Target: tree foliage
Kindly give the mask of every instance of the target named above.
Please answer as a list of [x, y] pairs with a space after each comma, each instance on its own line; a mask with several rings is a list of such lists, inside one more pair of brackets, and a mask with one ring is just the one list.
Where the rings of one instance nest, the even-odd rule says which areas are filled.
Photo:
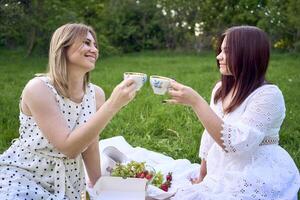
[[54, 30], [61, 25], [70, 22], [81, 22], [91, 25], [97, 32], [102, 54], [109, 54], [121, 52], [139, 51], [149, 49], [196, 49], [211, 48], [216, 36], [230, 26], [246, 24], [261, 27], [270, 35], [274, 48], [286, 49], [292, 51], [300, 51], [300, 0], [221, 0], [217, 1], [211, 0], [102, 0], [51, 0], [47, 1], [37, 0], [0, 0], [0, 46], [8, 48], [26, 48], [28, 56], [34, 51], [47, 53], [50, 37]]

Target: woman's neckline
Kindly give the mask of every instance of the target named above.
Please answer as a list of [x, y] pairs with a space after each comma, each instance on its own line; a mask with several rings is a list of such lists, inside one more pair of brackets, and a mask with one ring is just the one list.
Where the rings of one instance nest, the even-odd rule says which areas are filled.
[[85, 98], [86, 94], [83, 96], [83, 97], [81, 102], [77, 102], [70, 99], [71, 98], [64, 97], [67, 101], [73, 104], [78, 105], [78, 106], [82, 104]]
[[[87, 86], [86, 85], [86, 90], [84, 91], [86, 91], [83, 96], [81, 101], [79, 102], [77, 102], [68, 97], [66, 97], [62, 95], [58, 94], [60, 96], [64, 99], [65, 99], [69, 102], [77, 106], [78, 106], [82, 105], [84, 101], [86, 98], [87, 93], [89, 84], [89, 82]], [[49, 76], [45, 76], [49, 84], [51, 84], [54, 89], [56, 90], [56, 89], [51, 82], [51, 80]]]
[[[238, 107], [240, 107], [244, 102], [252, 96], [258, 91], [266, 86], [275, 86], [272, 84], [268, 84], [264, 83], [264, 84], [260, 86], [250, 93], [246, 98]], [[220, 102], [221, 113], [223, 117], [222, 118], [227, 115], [231, 113], [225, 113], [224, 111], [223, 102], [221, 99]]]

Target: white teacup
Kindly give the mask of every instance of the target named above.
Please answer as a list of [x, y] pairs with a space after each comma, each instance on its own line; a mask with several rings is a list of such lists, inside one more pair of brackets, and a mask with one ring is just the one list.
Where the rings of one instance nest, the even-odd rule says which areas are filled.
[[170, 82], [172, 79], [166, 77], [154, 75], [153, 75], [151, 76], [150, 77], [150, 83], [152, 87], [154, 93], [160, 95], [164, 95], [166, 93], [170, 86]]
[[140, 90], [143, 85], [147, 80], [147, 75], [143, 73], [133, 72], [126, 72], [123, 74], [124, 78], [124, 79], [131, 78], [134, 80], [137, 86], [136, 85], [136, 90]]

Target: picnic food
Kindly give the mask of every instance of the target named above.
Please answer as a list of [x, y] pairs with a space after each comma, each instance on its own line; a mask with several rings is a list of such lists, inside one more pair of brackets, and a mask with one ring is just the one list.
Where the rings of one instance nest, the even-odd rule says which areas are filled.
[[111, 176], [119, 176], [125, 178], [129, 177], [136, 178], [145, 178], [151, 181], [155, 174], [155, 170], [152, 167], [148, 166], [145, 165], [145, 162], [141, 162], [131, 161], [127, 164], [125, 164], [117, 163], [115, 167], [112, 169]]
[[170, 171], [166, 176], [165, 182], [164, 183], [164, 178], [162, 173], [159, 170], [156, 174], [154, 169], [143, 162], [130, 161], [129, 163], [125, 164], [117, 163], [115, 167], [113, 168], [111, 172], [111, 176], [117, 176], [125, 178], [131, 177], [132, 178], [146, 178], [150, 184], [151, 184], [167, 192], [171, 185], [172, 178], [172, 174]]
[[158, 172], [154, 178], [151, 184], [157, 187], [158, 187], [166, 192], [168, 191], [168, 190], [171, 186], [172, 176], [172, 172], [169, 172], [166, 176], [166, 180], [167, 181], [163, 182], [164, 181], [163, 174], [162, 176], [161, 172]]

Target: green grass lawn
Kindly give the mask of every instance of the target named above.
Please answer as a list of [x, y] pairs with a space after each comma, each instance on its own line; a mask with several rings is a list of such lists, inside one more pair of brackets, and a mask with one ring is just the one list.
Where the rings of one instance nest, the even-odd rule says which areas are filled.
[[[192, 110], [186, 107], [161, 104], [162, 100], [168, 97], [154, 95], [148, 81], [137, 95], [134, 101], [129, 104], [120, 112], [114, 118], [100, 135], [101, 139], [119, 135], [124, 136], [128, 142], [134, 146], [140, 146], [177, 158], [187, 158], [192, 162], [199, 162], [198, 154], [200, 139], [203, 129]], [[163, 52], [145, 52], [104, 58], [100, 60], [92, 74], [92, 82], [102, 87], [108, 97], [114, 87], [122, 80], [123, 72], [128, 71], [144, 72], [149, 75], [160, 75], [174, 78], [178, 81], [190, 86], [197, 90], [209, 102], [211, 90], [220, 76], [216, 66], [214, 54], [209, 52], [199, 54]], [[19, 112], [18, 103], [21, 92], [26, 83], [37, 73], [44, 72], [46, 68], [47, 57], [40, 57], [24, 58], [22, 52], [16, 52], [0, 50], [0, 153], [8, 148], [12, 139], [18, 137], [19, 122], [18, 118]], [[284, 123], [280, 132], [280, 144], [291, 154], [299, 169], [300, 165], [300, 150], [299, 146], [300, 140], [300, 107], [299, 103], [300, 95], [300, 56], [289, 54], [273, 54], [270, 65], [268, 76], [268, 80], [278, 85], [284, 95], [287, 109]]]

